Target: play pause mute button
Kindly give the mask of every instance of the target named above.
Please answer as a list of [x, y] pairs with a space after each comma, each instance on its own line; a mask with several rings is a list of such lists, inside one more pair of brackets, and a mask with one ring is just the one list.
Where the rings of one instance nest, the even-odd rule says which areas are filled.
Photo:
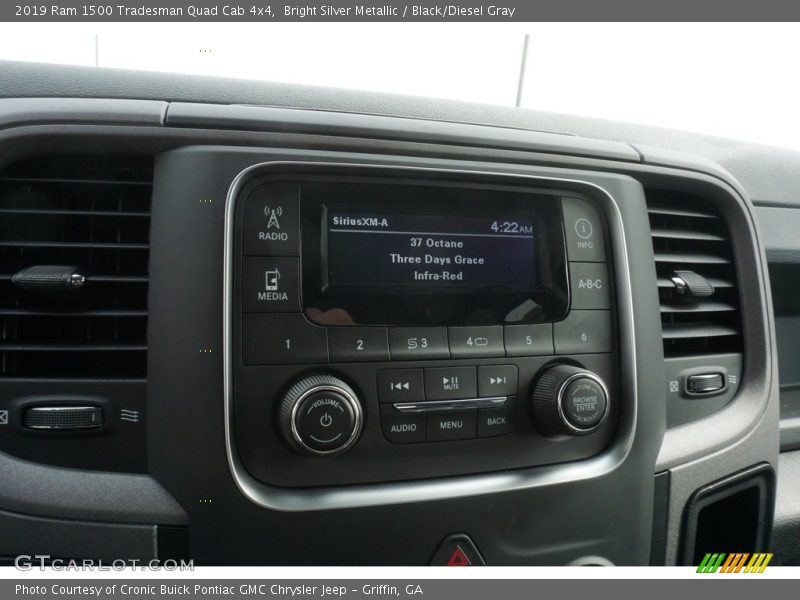
[[391, 370], [383, 370], [378, 373], [377, 381], [379, 398], [381, 403], [414, 402], [424, 401], [424, 382], [422, 369], [393, 369]]

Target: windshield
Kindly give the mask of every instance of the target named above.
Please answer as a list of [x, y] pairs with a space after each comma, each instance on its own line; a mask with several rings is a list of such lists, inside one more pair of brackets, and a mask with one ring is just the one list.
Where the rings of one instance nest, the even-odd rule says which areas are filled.
[[796, 118], [800, 83], [793, 70], [800, 53], [799, 24], [600, 23], [480, 24], [389, 23], [365, 24], [283, 23], [266, 29], [259, 23], [217, 24], [159, 23], [147, 24], [110, 24], [0, 23], [0, 59], [220, 76], [402, 94], [524, 108], [657, 126], [785, 147], [800, 150], [800, 119]]

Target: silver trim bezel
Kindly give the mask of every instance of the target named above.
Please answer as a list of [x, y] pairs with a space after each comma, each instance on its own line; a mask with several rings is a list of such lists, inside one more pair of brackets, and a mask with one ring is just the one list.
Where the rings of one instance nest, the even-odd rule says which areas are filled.
[[[616, 199], [600, 185], [580, 179], [477, 169], [438, 168], [380, 163], [315, 160], [275, 160], [259, 162], [244, 169], [234, 178], [226, 196], [224, 234], [223, 345], [225, 441], [229, 466], [236, 485], [247, 498], [261, 507], [276, 511], [297, 512], [358, 508], [442, 500], [555, 485], [601, 477], [617, 468], [626, 458], [633, 445], [638, 416], [635, 329], [627, 245], [621, 213]], [[617, 287], [617, 314], [619, 318], [621, 383], [630, 398], [630, 426], [618, 434], [620, 441], [599, 454], [581, 461], [496, 472], [420, 480], [308, 488], [284, 488], [270, 485], [255, 479], [242, 463], [235, 447], [233, 428], [233, 276], [235, 211], [237, 199], [242, 188], [256, 172], [282, 166], [292, 168], [305, 166], [315, 168], [372, 170], [376, 172], [403, 172], [424, 174], [485, 176], [505, 179], [512, 183], [534, 185], [538, 182], [565, 184], [587, 188], [605, 197], [611, 210], [604, 210], [609, 223], [613, 222], [616, 235], [611, 240]]]
[[505, 406], [507, 401], [507, 396], [498, 396], [500, 397], [473, 398], [450, 400], [425, 401], [421, 402], [408, 402], [394, 403], [393, 406], [396, 410], [402, 413], [418, 413], [486, 408], [501, 408]]

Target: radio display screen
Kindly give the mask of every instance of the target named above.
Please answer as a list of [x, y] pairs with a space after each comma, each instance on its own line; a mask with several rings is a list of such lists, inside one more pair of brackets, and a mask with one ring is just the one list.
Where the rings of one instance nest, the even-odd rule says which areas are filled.
[[373, 179], [369, 180], [335, 179], [302, 181], [297, 189], [301, 207], [301, 247], [302, 309], [311, 322], [326, 325], [387, 325], [391, 326], [538, 323], [563, 319], [569, 304], [566, 257], [560, 196], [510, 187], [495, 188], [483, 182], [470, 186], [462, 183]]
[[408, 290], [427, 287], [458, 293], [480, 288], [524, 289], [536, 286], [535, 230], [532, 221], [501, 215], [481, 218], [437, 215], [407, 215], [326, 211], [327, 265], [323, 286], [383, 286]]

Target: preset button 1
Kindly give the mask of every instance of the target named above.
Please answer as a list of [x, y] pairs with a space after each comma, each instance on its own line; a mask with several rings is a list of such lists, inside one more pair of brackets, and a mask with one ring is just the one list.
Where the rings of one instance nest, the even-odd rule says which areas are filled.
[[242, 322], [242, 333], [243, 363], [248, 365], [328, 363], [326, 328], [311, 325], [301, 314], [244, 314]]

